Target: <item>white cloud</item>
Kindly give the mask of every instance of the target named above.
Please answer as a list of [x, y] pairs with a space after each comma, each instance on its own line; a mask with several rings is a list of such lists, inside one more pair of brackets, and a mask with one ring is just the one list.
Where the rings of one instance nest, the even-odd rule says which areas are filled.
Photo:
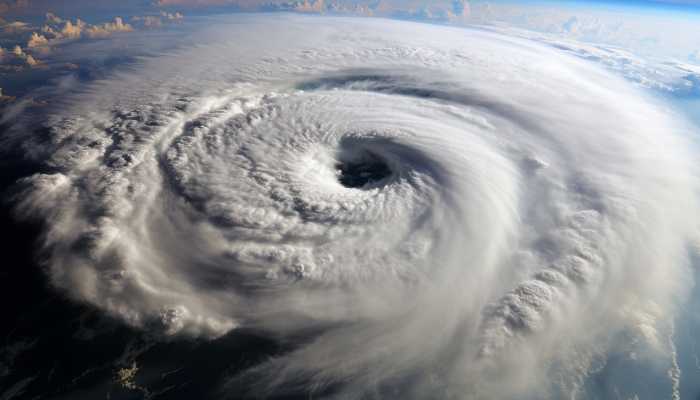
[[105, 37], [117, 32], [129, 32], [133, 31], [133, 27], [127, 23], [123, 22], [122, 18], [116, 17], [113, 22], [106, 23], [99, 25], [95, 25], [87, 27], [85, 31], [86, 35], [91, 38]]
[[113, 21], [95, 25], [87, 23], [78, 18], [74, 21], [62, 19], [53, 14], [47, 13], [46, 23], [42, 28], [43, 35], [34, 32], [29, 42], [34, 45], [28, 47], [35, 47], [44, 46], [53, 42], [60, 42], [70, 40], [76, 40], [83, 37], [92, 38], [101, 38], [109, 36], [115, 33], [133, 32], [133, 27], [129, 24], [124, 22], [122, 18], [116, 16]]
[[180, 23], [185, 18], [180, 12], [172, 13], [161, 11], [159, 15], [155, 15], [135, 16], [131, 18], [132, 21], [140, 24], [147, 28], [158, 28], [162, 27], [166, 23]]
[[156, 16], [134, 16], [136, 17], [132, 17], [132, 21], [140, 23], [144, 26], [148, 28], [155, 28], [160, 27], [164, 24], [163, 23], [160, 17]]
[[61, 24], [65, 21], [63, 19], [54, 14], [50, 12], [46, 14], [46, 20], [48, 23], [57, 24]]
[[515, 29], [508, 27], [491, 27], [494, 31], [525, 38], [546, 44], [564, 52], [603, 66], [634, 82], [642, 87], [666, 94], [685, 96], [700, 94], [700, 65], [688, 63], [694, 61], [692, 55], [685, 61], [663, 56], [659, 57], [643, 57], [619, 46], [587, 43], [561, 37], [560, 35], [554, 34], [539, 33], [527, 30]]
[[22, 33], [31, 30], [31, 26], [27, 23], [20, 21], [13, 21], [15, 22], [5, 23], [1, 26], [4, 34], [9, 35], [14, 35]]
[[0, 47], [0, 59], [1, 65], [8, 66], [13, 69], [17, 70], [21, 70], [25, 67], [34, 67], [42, 64], [30, 54], [27, 53], [18, 45], [13, 48], [11, 54]]
[[184, 15], [182, 13], [178, 12], [172, 13], [164, 11], [161, 11], [160, 15], [168, 20], [176, 21], [184, 19]]
[[598, 44], [619, 46], [646, 55], [683, 58], [697, 48], [700, 37], [700, 26], [697, 22], [697, 18], [682, 12], [653, 13], [642, 8], [628, 7], [617, 5], [585, 7], [560, 3], [548, 4], [544, 2], [525, 4], [514, 2], [499, 2], [480, 1], [472, 2], [469, 23], [503, 25], [558, 35], [563, 38]]
[[85, 29], [86, 25], [84, 22], [79, 19], [77, 19], [75, 24], [70, 21], [65, 21], [63, 28], [59, 32], [60, 36], [57, 37], [60, 39], [65, 39], [63, 38], [72, 39], [77, 39], [81, 37], [83, 29]]
[[44, 36], [35, 32], [33, 32], [27, 44], [28, 49], [29, 48], [40, 47], [48, 46], [49, 42], [47, 38]]
[[[526, 40], [487, 32], [383, 20], [273, 16], [240, 16], [199, 32], [193, 42], [201, 44], [145, 60], [133, 69], [85, 87], [43, 122], [49, 136], [28, 135], [23, 147], [55, 172], [26, 178], [17, 213], [46, 222], [44, 252], [51, 284], [135, 326], [168, 335], [216, 337], [243, 326], [274, 338], [288, 337], [296, 349], [264, 363], [233, 379], [253, 379], [263, 391], [299, 384], [306, 390], [333, 385], [348, 399], [379, 392], [394, 381], [401, 398], [447, 397], [452, 392], [475, 398], [561, 397], [571, 393], [592, 367], [592, 354], [615, 352], [616, 335], [634, 333], [643, 347], [664, 346], [663, 330], [689, 286], [687, 248], [697, 242], [698, 182], [695, 150], [687, 139], [688, 126], [629, 83], [589, 63]], [[356, 189], [342, 186], [338, 177], [359, 165], [356, 180], [373, 174], [384, 163], [384, 179]], [[290, 338], [311, 330], [317, 335], [297, 343]]]

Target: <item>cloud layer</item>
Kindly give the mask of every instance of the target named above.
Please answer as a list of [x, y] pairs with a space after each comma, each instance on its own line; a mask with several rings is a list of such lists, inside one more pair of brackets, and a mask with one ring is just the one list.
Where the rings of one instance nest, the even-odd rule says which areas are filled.
[[[674, 311], [689, 287], [688, 246], [696, 241], [697, 175], [684, 124], [622, 80], [581, 61], [528, 41], [492, 33], [391, 21], [323, 18], [241, 16], [216, 20], [220, 23], [198, 34], [199, 46], [145, 60], [135, 69], [91, 85], [57, 109], [39, 134], [23, 142], [52, 172], [25, 178], [17, 209], [20, 216], [39, 218], [46, 224], [43, 247], [49, 281], [69, 295], [92, 304], [130, 324], [165, 335], [215, 338], [244, 326], [293, 343], [295, 350], [230, 379], [232, 383], [250, 382], [255, 394], [315, 391], [352, 399], [374, 394], [417, 398], [438, 397], [477, 398], [569, 397], [578, 393], [594, 362], [613, 352], [633, 352], [649, 359], [667, 360]], [[620, 347], [619, 337], [635, 339]]]

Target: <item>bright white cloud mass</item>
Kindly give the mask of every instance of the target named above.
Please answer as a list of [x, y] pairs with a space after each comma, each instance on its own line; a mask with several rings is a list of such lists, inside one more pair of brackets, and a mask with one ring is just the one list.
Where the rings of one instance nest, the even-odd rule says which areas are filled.
[[577, 398], [588, 375], [611, 353], [639, 361], [641, 368], [666, 370], [668, 396], [677, 395], [679, 375], [672, 341], [674, 315], [693, 284], [689, 258], [697, 241], [697, 178], [695, 149], [682, 118], [623, 79], [551, 47], [492, 32], [383, 20], [268, 15], [215, 18], [197, 37], [198, 46], [185, 46], [88, 85], [55, 107], [41, 135], [19, 137], [37, 159], [45, 159], [46, 172], [24, 179], [17, 213], [46, 222], [43, 246], [47, 275], [54, 286], [134, 326], [173, 338], [215, 338], [244, 327], [293, 343], [294, 350], [231, 377], [229, 383], [248, 382], [260, 393], [327, 392], [342, 399], [367, 397], [496, 399]]

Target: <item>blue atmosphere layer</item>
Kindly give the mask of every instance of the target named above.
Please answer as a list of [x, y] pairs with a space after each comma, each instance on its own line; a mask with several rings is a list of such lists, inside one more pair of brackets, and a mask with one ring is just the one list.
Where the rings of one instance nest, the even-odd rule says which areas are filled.
[[652, 12], [669, 12], [694, 14], [700, 17], [700, 0], [616, 0], [612, 1], [608, 0], [572, 0], [568, 1], [558, 0], [526, 0], [516, 2], [519, 4], [543, 4], [576, 7], [594, 7], [618, 9], [635, 9], [641, 11]]

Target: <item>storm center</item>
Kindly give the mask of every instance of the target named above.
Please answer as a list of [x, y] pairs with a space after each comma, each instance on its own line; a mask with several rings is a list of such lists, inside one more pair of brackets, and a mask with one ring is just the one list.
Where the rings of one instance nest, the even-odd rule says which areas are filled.
[[377, 183], [390, 176], [392, 172], [388, 165], [383, 159], [376, 155], [366, 151], [362, 151], [362, 153], [350, 159], [340, 160], [335, 166], [337, 173], [338, 181], [344, 186], [348, 188], [360, 188]]

